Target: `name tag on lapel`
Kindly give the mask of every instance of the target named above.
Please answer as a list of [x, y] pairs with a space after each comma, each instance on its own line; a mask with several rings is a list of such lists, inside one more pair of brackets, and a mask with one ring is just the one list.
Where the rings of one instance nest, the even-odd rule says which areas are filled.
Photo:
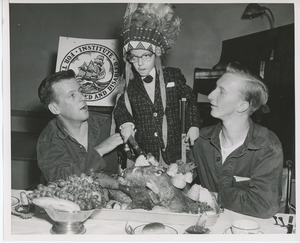
[[168, 85], [165, 87], [174, 87], [175, 85], [175, 83], [174, 82], [170, 82], [166, 84]]

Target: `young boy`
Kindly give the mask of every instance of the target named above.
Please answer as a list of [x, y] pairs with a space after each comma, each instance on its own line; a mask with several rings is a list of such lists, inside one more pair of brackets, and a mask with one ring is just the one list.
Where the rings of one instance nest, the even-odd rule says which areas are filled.
[[[192, 146], [199, 135], [199, 113], [197, 107], [196, 97], [191, 88], [186, 85], [186, 81], [183, 75], [179, 69], [168, 67], [162, 68], [161, 63], [161, 55], [167, 51], [174, 44], [178, 34], [180, 26], [180, 19], [174, 15], [173, 9], [170, 4], [129, 4], [126, 11], [123, 33], [124, 41], [123, 54], [124, 52], [126, 86], [124, 94], [120, 96], [115, 108], [114, 114], [117, 125], [120, 129], [125, 143], [129, 137], [134, 135], [141, 148], [147, 153], [152, 153], [157, 160], [163, 165], [174, 163], [181, 158], [181, 144], [180, 99], [186, 97], [186, 141]], [[159, 15], [158, 13], [166, 13], [168, 17]], [[169, 29], [164, 29], [167, 25]]]

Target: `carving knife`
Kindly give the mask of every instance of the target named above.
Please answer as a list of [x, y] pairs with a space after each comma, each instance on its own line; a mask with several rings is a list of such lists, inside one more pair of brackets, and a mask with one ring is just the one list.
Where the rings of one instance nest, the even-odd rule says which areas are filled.
[[146, 154], [139, 146], [137, 142], [133, 136], [130, 136], [128, 139], [128, 143], [131, 145], [134, 152], [137, 157], [141, 155], [142, 155], [146, 156]]

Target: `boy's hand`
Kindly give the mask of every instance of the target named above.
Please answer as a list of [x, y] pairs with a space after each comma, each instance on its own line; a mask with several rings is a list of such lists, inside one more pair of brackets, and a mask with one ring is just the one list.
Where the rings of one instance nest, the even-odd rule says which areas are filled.
[[193, 146], [195, 141], [198, 139], [199, 135], [199, 128], [197, 127], [190, 127], [186, 136], [185, 142], [189, 142], [188, 141], [190, 142], [190, 146]]
[[126, 123], [120, 126], [121, 130], [120, 128], [121, 132], [121, 135], [123, 139], [123, 142], [126, 143], [128, 139], [132, 134], [133, 137], [135, 133], [134, 129], [134, 125], [131, 123]]

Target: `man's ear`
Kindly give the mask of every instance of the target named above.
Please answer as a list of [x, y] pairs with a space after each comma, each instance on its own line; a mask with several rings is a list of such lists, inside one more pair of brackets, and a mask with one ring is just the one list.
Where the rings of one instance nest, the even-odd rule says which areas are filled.
[[238, 105], [237, 110], [238, 113], [242, 113], [248, 110], [250, 106], [249, 102], [245, 101], [243, 101]]
[[48, 106], [48, 109], [55, 115], [61, 114], [60, 113], [60, 112], [59, 108], [55, 102], [51, 102]]

